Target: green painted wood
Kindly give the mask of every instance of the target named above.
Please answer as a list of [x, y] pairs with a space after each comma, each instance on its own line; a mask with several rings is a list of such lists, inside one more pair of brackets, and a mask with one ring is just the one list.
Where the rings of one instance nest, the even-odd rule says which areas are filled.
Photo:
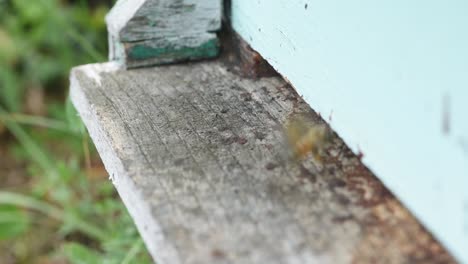
[[138, 0], [134, 1], [120, 0], [115, 5], [106, 18], [109, 34], [110, 60], [119, 61], [129, 68], [134, 68], [190, 60], [194, 60], [217, 57], [219, 50], [219, 43], [215, 32], [221, 28], [221, 19], [222, 7], [221, 0], [205, 0], [201, 1], [191, 0], [165, 0], [161, 1], [153, 0]]

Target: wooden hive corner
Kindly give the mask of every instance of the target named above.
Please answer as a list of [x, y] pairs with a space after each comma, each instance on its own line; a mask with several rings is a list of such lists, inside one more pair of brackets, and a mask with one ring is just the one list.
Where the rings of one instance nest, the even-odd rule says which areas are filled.
[[191, 0], [180, 1], [176, 0], [165, 0], [161, 1], [155, 0], [119, 0], [109, 13], [106, 18], [109, 35], [109, 60], [118, 61], [124, 64], [126, 68], [133, 68], [184, 61], [216, 57], [219, 52], [219, 43], [216, 33], [221, 27], [222, 5], [221, 0], [205, 0], [201, 1]]

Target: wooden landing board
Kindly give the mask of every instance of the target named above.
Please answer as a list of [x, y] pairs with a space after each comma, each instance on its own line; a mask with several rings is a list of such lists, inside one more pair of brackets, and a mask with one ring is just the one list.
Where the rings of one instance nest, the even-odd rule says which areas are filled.
[[276, 76], [257, 80], [243, 79], [231, 73], [224, 65], [217, 61], [127, 71], [119, 70], [112, 63], [81, 66], [71, 72], [71, 97], [85, 123], [110, 175], [156, 262], [160, 264], [167, 263], [450, 263], [454, 260], [361, 163], [339, 138], [335, 137], [321, 164], [309, 158], [301, 162], [290, 159], [284, 141], [283, 123], [296, 114], [307, 114], [312, 122], [323, 122], [284, 81]]

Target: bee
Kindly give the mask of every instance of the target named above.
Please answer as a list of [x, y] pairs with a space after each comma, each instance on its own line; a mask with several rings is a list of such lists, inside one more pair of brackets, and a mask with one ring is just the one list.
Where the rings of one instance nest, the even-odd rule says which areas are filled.
[[325, 148], [331, 143], [332, 137], [332, 132], [329, 127], [323, 124], [317, 124], [307, 119], [303, 116], [299, 116], [293, 117], [285, 123], [285, 133], [288, 144], [294, 156], [298, 160], [300, 160], [311, 154], [316, 161], [320, 162]]

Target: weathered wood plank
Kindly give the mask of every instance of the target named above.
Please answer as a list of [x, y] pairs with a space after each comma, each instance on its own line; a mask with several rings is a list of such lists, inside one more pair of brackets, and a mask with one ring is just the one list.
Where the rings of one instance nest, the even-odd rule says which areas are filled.
[[181, 61], [215, 57], [218, 53], [219, 47], [218, 40], [215, 32], [221, 28], [222, 5], [221, 0], [183, 0], [140, 0], [136, 1], [120, 0], [115, 5], [106, 18], [109, 34], [110, 60], [123, 61], [125, 66], [129, 68], [139, 67]]
[[276, 0], [272, 1], [232, 0], [232, 27], [279, 72], [289, 80], [306, 101], [325, 117], [331, 117], [331, 125], [354, 151], [364, 153], [363, 161], [402, 201], [462, 261], [468, 263], [468, 181], [468, 77], [468, 35], [464, 33], [468, 24], [468, 1], [426, 1], [422, 0], [366, 1], [343, 1], [337, 0], [315, 1]]
[[82, 66], [74, 69], [71, 78], [71, 96], [93, 139], [113, 182], [134, 219], [153, 257], [159, 264], [168, 263], [450, 263], [454, 260], [418, 223], [363, 165], [338, 137], [333, 136], [333, 143], [319, 162], [309, 158], [302, 161], [291, 159], [284, 143], [282, 125], [295, 115], [305, 115], [314, 123], [324, 123], [283, 80], [277, 77], [262, 78], [257, 80], [244, 79], [230, 72], [219, 62], [205, 62], [130, 71], [116, 70], [113, 63]]

